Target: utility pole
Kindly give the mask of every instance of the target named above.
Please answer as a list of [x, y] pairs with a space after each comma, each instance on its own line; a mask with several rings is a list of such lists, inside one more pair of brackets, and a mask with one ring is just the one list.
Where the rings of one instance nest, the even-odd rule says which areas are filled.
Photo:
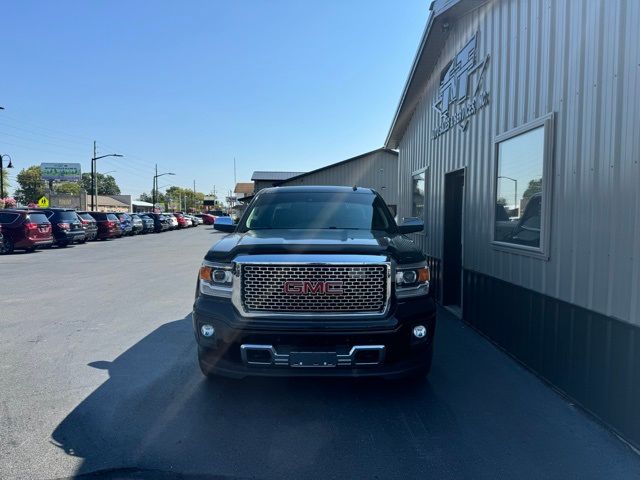
[[156, 197], [157, 183], [157, 179], [158, 173], [157, 164], [155, 164], [155, 173], [153, 181], [152, 193], [152, 197], [153, 209], [155, 213]]
[[155, 173], [153, 181], [153, 207], [155, 211], [156, 198], [156, 194], [158, 187], [158, 180], [157, 182], [158, 177], [166, 175], [175, 175], [175, 173], [171, 172], [167, 172], [159, 174], [158, 175], [157, 165], [156, 163], [155, 168]]
[[97, 155], [97, 149], [96, 142], [94, 139], [93, 145], [92, 168], [92, 182], [91, 186], [92, 194], [91, 211], [94, 211], [94, 201], [97, 205], [97, 181], [96, 162], [95, 158]]
[[234, 156], [234, 189], [237, 182], [236, 177], [236, 160]]
[[91, 203], [91, 209], [93, 212], [97, 204], [97, 165], [96, 161], [99, 159], [109, 157], [124, 157], [120, 154], [109, 154], [100, 156], [96, 156], [97, 152], [96, 141], [93, 141], [93, 156], [91, 160], [91, 176], [92, 174], [91, 182], [93, 193]]

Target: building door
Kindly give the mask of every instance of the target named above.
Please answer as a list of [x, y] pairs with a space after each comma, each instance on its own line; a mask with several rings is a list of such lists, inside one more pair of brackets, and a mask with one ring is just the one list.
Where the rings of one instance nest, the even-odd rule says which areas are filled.
[[445, 175], [444, 233], [443, 254], [443, 305], [450, 307], [454, 312], [461, 316], [462, 310], [462, 247], [464, 188], [464, 170], [458, 170]]

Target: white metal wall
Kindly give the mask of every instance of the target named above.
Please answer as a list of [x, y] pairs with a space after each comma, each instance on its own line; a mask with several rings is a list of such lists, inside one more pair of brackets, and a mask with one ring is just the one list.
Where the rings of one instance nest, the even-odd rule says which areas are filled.
[[[443, 194], [445, 172], [467, 166], [465, 192], [464, 267], [493, 276], [613, 317], [640, 324], [640, 0], [494, 0], [451, 25], [451, 33], [420, 103], [399, 146], [400, 217], [409, 215], [411, 196], [411, 172], [429, 166], [426, 210], [427, 234], [415, 236], [427, 253], [440, 259], [442, 250]], [[492, 147], [494, 137], [553, 111], [555, 115], [554, 166], [549, 261], [494, 250], [490, 245], [492, 197]], [[433, 141], [429, 134], [438, 117], [430, 106], [438, 88], [440, 71], [478, 30], [477, 55], [491, 54], [485, 82], [491, 103], [471, 118], [465, 133], [456, 127]]]
[[398, 154], [383, 150], [378, 150], [360, 158], [341, 164], [334, 165], [318, 172], [307, 174], [300, 178], [287, 181], [279, 184], [283, 186], [304, 185], [327, 185], [350, 186], [354, 185], [376, 189], [388, 204], [398, 205]]

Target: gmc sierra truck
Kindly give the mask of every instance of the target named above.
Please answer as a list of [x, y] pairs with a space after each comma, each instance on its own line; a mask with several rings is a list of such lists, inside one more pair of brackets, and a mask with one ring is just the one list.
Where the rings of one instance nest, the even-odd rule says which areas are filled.
[[218, 375], [240, 378], [248, 375], [269, 376], [380, 376], [385, 377], [426, 376], [431, 368], [436, 317], [435, 303], [429, 292], [430, 275], [425, 256], [405, 234], [424, 230], [422, 220], [409, 219], [398, 226], [383, 199], [373, 190], [364, 187], [270, 187], [257, 193], [237, 225], [215, 224], [215, 228], [228, 233], [207, 252], [199, 272], [193, 312], [193, 320], [200, 368], [207, 377]]

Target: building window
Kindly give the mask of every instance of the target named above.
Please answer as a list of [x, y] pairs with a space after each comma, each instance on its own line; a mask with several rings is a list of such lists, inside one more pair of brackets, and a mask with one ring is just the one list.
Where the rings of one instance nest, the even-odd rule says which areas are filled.
[[549, 203], [548, 199], [550, 190], [551, 126], [552, 117], [548, 116], [498, 137], [495, 144], [494, 209], [494, 244], [545, 256], [548, 239]]
[[412, 205], [411, 216], [422, 219], [424, 218], [425, 198], [425, 171], [423, 170], [412, 175]]

